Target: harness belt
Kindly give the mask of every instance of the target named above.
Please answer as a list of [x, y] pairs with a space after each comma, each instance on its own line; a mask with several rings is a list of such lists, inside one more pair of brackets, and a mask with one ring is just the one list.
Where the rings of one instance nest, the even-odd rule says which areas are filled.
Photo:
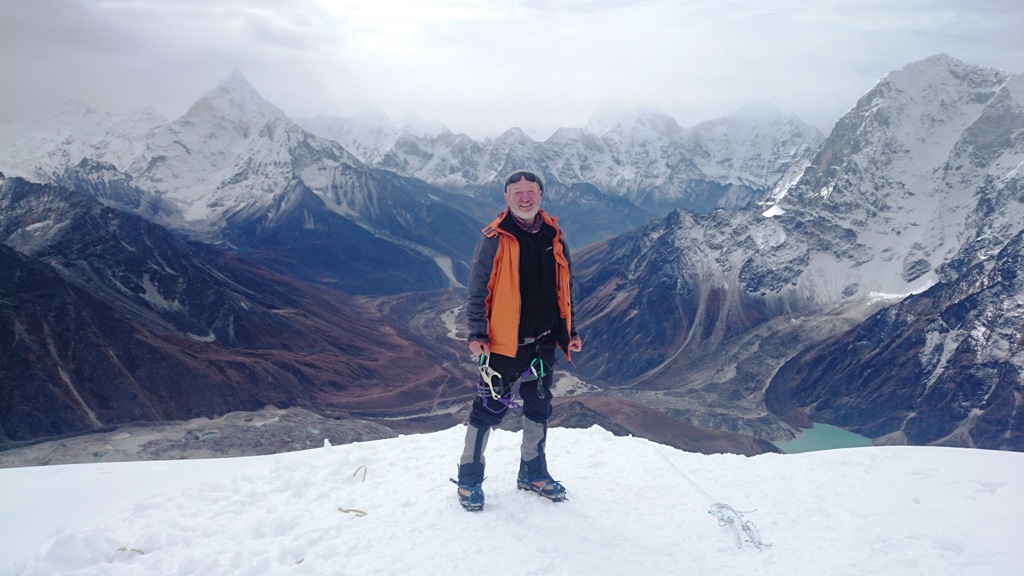
[[[489, 366], [489, 356], [480, 355], [480, 373], [481, 377], [477, 385], [478, 396], [486, 401], [488, 396], [504, 405], [507, 408], [518, 409], [522, 407], [513, 399], [520, 394], [521, 383], [542, 379], [546, 374], [545, 362], [539, 357], [533, 359], [528, 367], [520, 374], [511, 387], [506, 387], [500, 374]], [[496, 414], [505, 408], [493, 409], [485, 402], [483, 407]], [[544, 389], [541, 385], [536, 392], [543, 399]], [[496, 388], [494, 381], [495, 376], [499, 380]]]
[[551, 334], [552, 331], [550, 329], [534, 337], [528, 337], [523, 339], [519, 344], [520, 347], [532, 344], [542, 339]]

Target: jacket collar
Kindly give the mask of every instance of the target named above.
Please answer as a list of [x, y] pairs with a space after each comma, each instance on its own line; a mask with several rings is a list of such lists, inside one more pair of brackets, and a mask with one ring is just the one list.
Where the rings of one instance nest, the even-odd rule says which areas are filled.
[[[499, 234], [512, 234], [508, 231], [501, 228], [502, 223], [510, 213], [510, 209], [506, 207], [495, 219], [482, 229], [482, 233], [488, 237], [493, 237]], [[539, 212], [545, 224], [553, 228], [556, 236], [560, 235], [560, 230], [557, 224], [558, 217], [548, 215], [542, 208]]]

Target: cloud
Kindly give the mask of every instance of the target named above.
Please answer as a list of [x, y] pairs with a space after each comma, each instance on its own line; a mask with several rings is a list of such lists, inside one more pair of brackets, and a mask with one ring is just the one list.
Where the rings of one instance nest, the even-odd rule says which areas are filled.
[[5, 0], [0, 6], [1, 121], [23, 115], [46, 103], [73, 99], [114, 111], [151, 105], [173, 117], [235, 68], [242, 71], [264, 96], [293, 116], [350, 115], [374, 105], [398, 120], [409, 112], [476, 136], [518, 126], [542, 135], [557, 126], [581, 126], [602, 109], [643, 107], [661, 109], [688, 125], [723, 114], [752, 101], [769, 101], [825, 130], [885, 73], [941, 51], [970, 62], [1020, 73], [1024, 55], [1018, 32], [1024, 28], [1024, 13], [1015, 1], [972, 0], [834, 1], [810, 3], [801, 1], [697, 0], [683, 3], [660, 0], [572, 0], [558, 3], [535, 0], [297, 0], [293, 1], [125, 0]]

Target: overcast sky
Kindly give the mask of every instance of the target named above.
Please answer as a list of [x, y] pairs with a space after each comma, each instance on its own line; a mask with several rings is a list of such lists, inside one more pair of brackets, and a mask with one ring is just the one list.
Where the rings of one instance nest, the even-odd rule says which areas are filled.
[[825, 132], [886, 73], [940, 52], [971, 63], [1024, 74], [1024, 0], [633, 0], [0, 0], [0, 122], [23, 116], [44, 105], [75, 100], [112, 113], [152, 106], [173, 120], [233, 70], [239, 70], [262, 95], [292, 117], [349, 116], [373, 105], [398, 122], [407, 114], [441, 122], [454, 131], [480, 138], [517, 126], [542, 139], [558, 126], [584, 126], [592, 117], [626, 109], [658, 110], [674, 116], [683, 127], [717, 117], [753, 102], [770, 102], [784, 112], [794, 113]]

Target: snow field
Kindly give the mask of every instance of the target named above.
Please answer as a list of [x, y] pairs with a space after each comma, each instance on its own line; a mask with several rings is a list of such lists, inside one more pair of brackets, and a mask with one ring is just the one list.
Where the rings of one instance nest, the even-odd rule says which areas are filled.
[[[642, 574], [1017, 575], [1024, 560], [1019, 542], [1024, 508], [1024, 454], [949, 448], [876, 447], [753, 457], [685, 453], [641, 439], [616, 437], [601, 429], [551, 429], [548, 444], [550, 470], [567, 488], [570, 501], [556, 504], [515, 488], [520, 434], [495, 429], [487, 451], [486, 508], [470, 514], [459, 507], [452, 483], [465, 429], [460, 426], [441, 432], [253, 458], [0, 469], [3, 543], [0, 548], [0, 575], [211, 575], [466, 574]], [[735, 533], [707, 511], [719, 500], [744, 513], [770, 547], [738, 546]]]

